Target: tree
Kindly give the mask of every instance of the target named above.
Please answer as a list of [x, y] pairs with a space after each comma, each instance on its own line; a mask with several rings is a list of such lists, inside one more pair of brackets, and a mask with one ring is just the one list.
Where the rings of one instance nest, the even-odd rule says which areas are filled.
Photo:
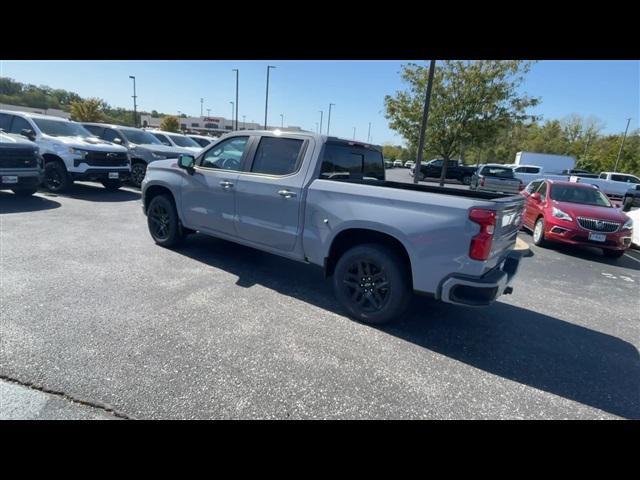
[[[513, 61], [443, 61], [436, 66], [433, 84], [428, 126], [425, 141], [425, 150], [448, 160], [472, 145], [479, 146], [491, 143], [506, 126], [536, 117], [525, 114], [527, 109], [538, 104], [540, 99], [529, 97], [517, 91], [523, 79], [523, 75], [529, 71], [531, 62]], [[385, 97], [386, 118], [390, 120], [390, 127], [400, 133], [409, 142], [410, 148], [417, 146], [421, 121], [428, 74], [428, 69], [413, 63], [403, 66], [402, 79], [408, 84], [408, 89]]]
[[179, 132], [180, 127], [178, 118], [174, 116], [167, 116], [162, 119], [160, 126], [160, 129], [164, 131], [175, 132]]
[[71, 119], [75, 121], [88, 122], [99, 122], [105, 119], [104, 109], [105, 109], [107, 105], [103, 100], [96, 98], [92, 98], [85, 100], [80, 100], [72, 101], [70, 107], [71, 115]]

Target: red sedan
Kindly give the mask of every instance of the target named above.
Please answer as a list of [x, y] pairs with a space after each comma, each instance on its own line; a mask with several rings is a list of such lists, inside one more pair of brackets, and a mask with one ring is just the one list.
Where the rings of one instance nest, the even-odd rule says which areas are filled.
[[532, 181], [521, 193], [526, 197], [523, 226], [533, 232], [534, 243], [539, 246], [544, 246], [549, 242], [556, 242], [577, 245], [593, 246], [601, 248], [604, 254], [611, 257], [621, 257], [631, 244], [632, 230], [632, 220], [622, 212], [613, 206], [606, 196], [593, 185], [562, 181], [548, 180]]

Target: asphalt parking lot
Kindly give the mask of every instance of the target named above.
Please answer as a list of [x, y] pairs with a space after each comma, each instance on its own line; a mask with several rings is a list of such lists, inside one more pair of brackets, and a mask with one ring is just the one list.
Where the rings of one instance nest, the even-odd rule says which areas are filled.
[[[156, 246], [148, 234], [138, 191], [128, 188], [111, 194], [96, 184], [84, 183], [65, 196], [40, 193], [27, 200], [0, 191], [1, 339], [0, 378], [37, 390], [53, 391], [60, 397], [96, 407], [98, 414], [79, 414], [77, 418], [119, 417], [182, 419], [267, 418], [290, 419], [303, 418], [552, 419], [640, 418], [640, 252], [634, 251], [615, 261], [593, 249], [532, 248], [534, 256], [524, 259], [511, 296], [504, 296], [490, 308], [470, 309], [442, 304], [418, 297], [402, 322], [379, 329], [351, 321], [336, 303], [330, 285], [315, 268], [213, 238], [194, 234], [176, 252]], [[10, 398], [4, 393], [0, 411], [6, 419]], [[522, 232], [522, 239], [531, 244], [531, 236]]]

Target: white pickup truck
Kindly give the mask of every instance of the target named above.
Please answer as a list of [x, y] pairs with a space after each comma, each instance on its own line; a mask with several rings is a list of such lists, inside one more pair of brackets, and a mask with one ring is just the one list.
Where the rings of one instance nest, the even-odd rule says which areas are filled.
[[571, 176], [569, 180], [573, 182], [588, 183], [597, 186], [600, 190], [608, 196], [610, 200], [617, 203], [621, 203], [626, 193], [631, 189], [640, 189], [640, 179], [634, 175], [614, 172], [601, 172], [597, 179], [577, 176]]

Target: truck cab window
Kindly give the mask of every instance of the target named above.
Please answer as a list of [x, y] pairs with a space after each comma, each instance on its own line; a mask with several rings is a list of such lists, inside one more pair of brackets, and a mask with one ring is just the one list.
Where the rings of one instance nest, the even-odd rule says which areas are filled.
[[345, 145], [327, 144], [325, 150], [321, 169], [320, 178], [327, 179], [361, 179], [384, 180], [384, 164], [382, 153], [377, 151]]
[[207, 151], [201, 161], [201, 166], [207, 168], [211, 168], [240, 171], [242, 162], [242, 158], [246, 149], [249, 137], [234, 137], [220, 143]]
[[10, 129], [10, 133], [20, 134], [23, 129], [33, 130], [32, 126], [26, 120], [22, 118], [17, 116], [13, 116], [13, 120]]
[[117, 138], [119, 138], [123, 144], [125, 143], [123, 138], [114, 130], [110, 128], [105, 128], [104, 133], [101, 138], [107, 141], [112, 142]]
[[171, 142], [168, 139], [168, 138], [161, 134], [153, 133], [152, 133], [162, 144], [168, 146], [172, 146]]
[[252, 172], [273, 175], [287, 175], [293, 173], [297, 170], [298, 160], [303, 141], [298, 139], [285, 138], [263, 137], [259, 143], [251, 169]]

